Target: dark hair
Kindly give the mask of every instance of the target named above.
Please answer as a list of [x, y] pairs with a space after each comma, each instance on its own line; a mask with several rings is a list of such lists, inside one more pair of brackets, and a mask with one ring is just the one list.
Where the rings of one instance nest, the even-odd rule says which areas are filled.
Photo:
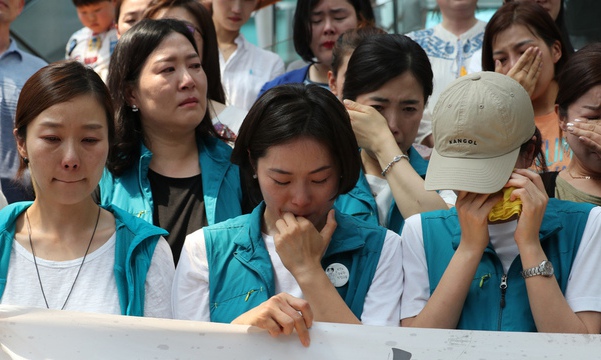
[[[564, 0], [560, 0], [560, 9], [556, 19], [554, 21], [560, 31], [561, 35], [561, 42], [565, 45], [568, 56], [574, 53], [574, 49], [570, 39], [565, 21], [564, 8]], [[505, 0], [505, 3], [512, 2], [515, 0]]]
[[349, 60], [343, 90], [343, 98], [355, 101], [358, 96], [378, 89], [391, 79], [409, 71], [423, 87], [424, 105], [433, 91], [433, 74], [428, 56], [420, 45], [405, 35], [396, 34], [372, 35], [363, 40], [353, 53]]
[[[117, 177], [134, 165], [140, 154], [140, 144], [144, 139], [143, 130], [139, 113], [132, 110], [126, 99], [126, 95], [129, 90], [137, 85], [141, 71], [147, 59], [151, 54], [163, 41], [169, 34], [178, 33], [186, 37], [197, 52], [196, 42], [184, 22], [171, 19], [164, 19], [158, 20], [144, 19], [136, 24], [121, 37], [117, 44], [111, 57], [107, 82], [115, 105], [115, 115], [117, 139], [114, 150], [109, 159], [107, 166]], [[207, 106], [204, 118], [196, 128], [197, 138], [209, 135], [218, 136], [212, 124]]]
[[248, 194], [252, 206], [255, 206], [263, 199], [257, 181], [252, 178], [257, 160], [265, 155], [270, 147], [287, 143], [295, 139], [305, 137], [317, 140], [328, 148], [340, 172], [340, 181], [337, 195], [345, 193], [353, 189], [358, 179], [361, 166], [361, 161], [357, 143], [351, 126], [349, 116], [343, 104], [329, 91], [317, 85], [284, 84], [266, 91], [253, 105], [242, 124], [230, 160], [240, 167], [242, 183], [250, 184]]
[[116, 0], [115, 7], [115, 13], [114, 22], [116, 23], [118, 22], [121, 10], [122, 2], [127, 0]]
[[[46, 66], [40, 69], [28, 79], [21, 90], [17, 105], [15, 120], [16, 138], [26, 139], [28, 125], [47, 109], [55, 105], [70, 101], [77, 97], [87, 95], [92, 96], [105, 111], [107, 123], [109, 148], [113, 146], [115, 135], [115, 127], [113, 117], [114, 112], [110, 94], [104, 83], [95, 71], [76, 61], [59, 61]], [[28, 165], [21, 159], [16, 178], [21, 178]]]
[[208, 98], [222, 103], [226, 103], [226, 96], [222, 85], [219, 61], [219, 53], [215, 27], [210, 12], [197, 0], [152, 0], [144, 14], [144, 18], [154, 18], [160, 10], [171, 8], [183, 8], [195, 18], [199, 26], [197, 30], [200, 34], [203, 40], [202, 59], [201, 59], [203, 68], [207, 76], [207, 94]]
[[85, 6], [102, 2], [113, 2], [110, 0], [72, 0], [73, 3], [75, 7]]
[[[310, 48], [312, 36], [311, 17], [311, 11], [323, 0], [298, 0], [294, 15], [293, 26], [293, 40], [296, 52], [304, 61], [311, 62], [315, 56]], [[367, 25], [369, 24], [373, 25], [375, 21], [374, 13], [369, 0], [346, 0], [354, 7], [358, 21]]]
[[562, 36], [557, 26], [547, 11], [536, 3], [515, 1], [509, 2], [500, 7], [487, 24], [485, 29], [482, 48], [482, 69], [485, 71], [494, 71], [495, 65], [492, 46], [498, 34], [508, 29], [514, 25], [521, 25], [526, 27], [534, 35], [544, 41], [547, 46], [552, 47], [555, 41], [559, 41], [561, 45], [561, 57], [555, 65], [554, 69], [556, 75], [561, 71], [569, 55], [564, 42], [562, 40]]
[[528, 165], [533, 165], [537, 168], [539, 173], [543, 173], [548, 171], [548, 168], [546, 164], [546, 159], [542, 148], [543, 144], [543, 141], [541, 133], [537, 126], [535, 127], [535, 131], [533, 135], [535, 137], [534, 141], [532, 138], [527, 141], [520, 146], [520, 155], [523, 154], [528, 153], [530, 146], [534, 146], [534, 151], [532, 155], [532, 164]]
[[355, 50], [360, 43], [366, 38], [374, 35], [383, 34], [387, 34], [383, 29], [373, 26], [366, 26], [348, 30], [339, 36], [332, 51], [332, 62], [331, 69], [334, 76], [338, 76], [338, 71], [342, 63], [344, 57]]
[[601, 84], [601, 67], [598, 65], [601, 64], [601, 43], [590, 43], [578, 51], [570, 58], [564, 67], [563, 71], [558, 75], [557, 80], [559, 89], [556, 100], [559, 108], [559, 115], [563, 120], [567, 115], [568, 107], [580, 98], [592, 88]]

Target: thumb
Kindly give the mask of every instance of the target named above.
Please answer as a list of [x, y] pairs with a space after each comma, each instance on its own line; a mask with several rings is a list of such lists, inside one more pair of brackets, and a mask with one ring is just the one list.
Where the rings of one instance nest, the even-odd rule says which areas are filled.
[[331, 209], [328, 213], [325, 226], [323, 228], [320, 232], [320, 234], [323, 238], [329, 242], [334, 232], [337, 227], [337, 223], [335, 219], [335, 210]]

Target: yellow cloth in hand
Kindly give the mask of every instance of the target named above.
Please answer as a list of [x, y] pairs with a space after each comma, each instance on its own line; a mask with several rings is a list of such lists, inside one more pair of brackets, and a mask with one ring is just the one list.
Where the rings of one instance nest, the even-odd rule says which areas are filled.
[[522, 208], [522, 202], [519, 198], [514, 201], [510, 201], [510, 196], [515, 187], [509, 187], [503, 189], [503, 199], [494, 205], [491, 211], [488, 216], [488, 220], [492, 222], [502, 220], [506, 220], [510, 218], [515, 214], [520, 215]]

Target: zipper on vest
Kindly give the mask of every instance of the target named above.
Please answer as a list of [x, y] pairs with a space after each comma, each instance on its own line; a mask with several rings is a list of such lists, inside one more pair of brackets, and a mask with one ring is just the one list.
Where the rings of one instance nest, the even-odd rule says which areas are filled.
[[502, 310], [505, 307], [506, 303], [505, 298], [507, 286], [508, 286], [507, 281], [507, 275], [505, 274], [503, 274], [500, 285], [501, 295], [500, 306]]

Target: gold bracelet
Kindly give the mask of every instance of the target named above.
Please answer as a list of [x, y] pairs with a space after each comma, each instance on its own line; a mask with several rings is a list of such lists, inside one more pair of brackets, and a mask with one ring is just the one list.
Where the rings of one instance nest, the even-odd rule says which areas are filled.
[[407, 155], [401, 154], [394, 157], [391, 162], [389, 162], [385, 168], [381, 173], [383, 177], [385, 177], [395, 163], [399, 162], [400, 160], [404, 158], [408, 161], [410, 161], [409, 156]]

